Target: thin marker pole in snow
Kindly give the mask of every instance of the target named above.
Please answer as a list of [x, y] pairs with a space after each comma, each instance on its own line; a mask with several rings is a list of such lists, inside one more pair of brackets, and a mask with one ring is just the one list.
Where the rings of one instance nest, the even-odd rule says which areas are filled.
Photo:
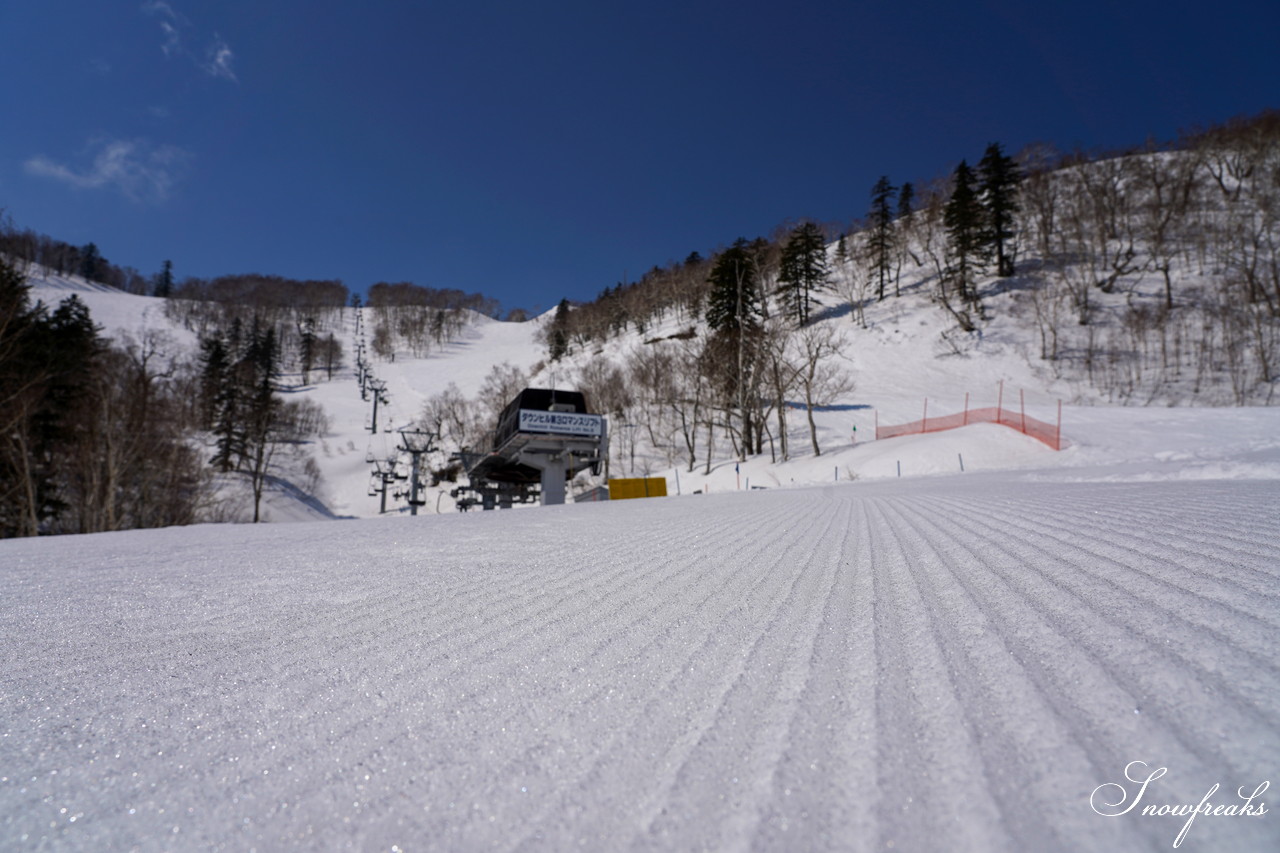
[[1026, 431], [1025, 404], [1025, 391], [1020, 389], [1021, 426], [1021, 430], [1025, 435]]
[[962, 454], [958, 453], [959, 463], [961, 472], [965, 472], [964, 471], [963, 459]]
[[675, 472], [675, 477], [677, 489], [677, 495], [679, 496], [681, 493], [680, 483], [678, 469], [675, 469], [674, 474]]
[[901, 475], [901, 465], [900, 461], [901, 460], [897, 461], [897, 475], [900, 479]]
[[969, 405], [969, 392], [966, 392], [965, 398], [964, 409], [963, 425], [967, 425], [967, 417]]
[[927, 432], [927, 396], [924, 400], [924, 407], [922, 421], [922, 426], [921, 433]]

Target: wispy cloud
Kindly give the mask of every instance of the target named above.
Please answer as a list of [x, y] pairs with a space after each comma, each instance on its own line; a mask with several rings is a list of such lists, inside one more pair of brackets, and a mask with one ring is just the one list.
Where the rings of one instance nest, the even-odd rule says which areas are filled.
[[50, 178], [78, 189], [114, 189], [136, 202], [159, 204], [169, 197], [190, 157], [189, 152], [170, 145], [154, 146], [142, 140], [100, 140], [89, 144], [93, 162], [86, 168], [78, 170], [43, 155], [38, 155], [27, 160], [24, 166], [28, 174]]
[[182, 52], [182, 42], [179, 27], [190, 27], [190, 22], [178, 14], [171, 5], [163, 0], [146, 0], [141, 7], [143, 12], [160, 18], [159, 25], [164, 37], [161, 47], [162, 51], [167, 58]]
[[228, 43], [216, 33], [200, 55], [187, 48], [184, 33], [195, 29], [191, 21], [179, 12], [166, 0], [145, 0], [141, 5], [142, 12], [157, 18], [163, 37], [161, 49], [166, 58], [186, 57], [208, 75], [234, 82], [239, 82], [232, 66], [235, 56]]
[[177, 14], [169, 3], [164, 0], [146, 0], [142, 4], [143, 11], [154, 14], [163, 14], [176, 19]]
[[223, 78], [233, 82], [238, 82], [232, 67], [232, 63], [234, 59], [234, 54], [227, 43], [219, 36], [215, 34], [213, 42], [206, 50], [206, 59], [202, 67], [210, 75]]
[[160, 24], [161, 29], [164, 34], [164, 40], [161, 47], [162, 51], [166, 57], [170, 57], [181, 52], [182, 47], [181, 42], [181, 38], [176, 26], [168, 21], [161, 21]]

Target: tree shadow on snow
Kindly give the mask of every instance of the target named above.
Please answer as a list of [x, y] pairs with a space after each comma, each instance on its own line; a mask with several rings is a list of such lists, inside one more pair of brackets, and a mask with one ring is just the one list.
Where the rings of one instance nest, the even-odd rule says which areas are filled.
[[[868, 404], [834, 404], [830, 405], [818, 405], [813, 407], [814, 411], [819, 412], [839, 412], [863, 410], [868, 410], [874, 408]], [[786, 401], [787, 407], [791, 409], [805, 410], [806, 406], [803, 402], [793, 401]]]

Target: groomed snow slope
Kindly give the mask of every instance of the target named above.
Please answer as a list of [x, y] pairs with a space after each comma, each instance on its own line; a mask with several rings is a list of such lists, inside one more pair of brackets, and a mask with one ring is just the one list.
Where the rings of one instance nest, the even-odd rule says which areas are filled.
[[[1216, 782], [1212, 805], [1236, 803], [1280, 768], [1280, 482], [1262, 479], [1107, 483], [1036, 482], [1029, 474], [992, 473], [494, 513], [275, 526], [201, 527], [0, 543], [0, 848], [75, 850], [247, 849], [1112, 851], [1169, 849], [1186, 818], [1100, 815], [1092, 809], [1123, 777], [1131, 761], [1166, 768], [1139, 805], [1198, 804]], [[1280, 815], [1196, 817], [1181, 850], [1280, 850]]]

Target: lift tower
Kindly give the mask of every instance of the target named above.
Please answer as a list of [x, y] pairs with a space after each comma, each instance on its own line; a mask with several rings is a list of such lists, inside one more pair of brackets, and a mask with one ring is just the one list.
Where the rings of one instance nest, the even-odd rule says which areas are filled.
[[596, 474], [608, 451], [607, 421], [602, 415], [589, 413], [582, 392], [527, 388], [518, 394], [499, 415], [492, 451], [487, 454], [464, 455], [471, 490], [478, 492], [485, 509], [491, 508], [496, 498], [506, 505], [531, 499], [536, 485], [543, 506], [565, 503], [566, 481], [588, 467]]

